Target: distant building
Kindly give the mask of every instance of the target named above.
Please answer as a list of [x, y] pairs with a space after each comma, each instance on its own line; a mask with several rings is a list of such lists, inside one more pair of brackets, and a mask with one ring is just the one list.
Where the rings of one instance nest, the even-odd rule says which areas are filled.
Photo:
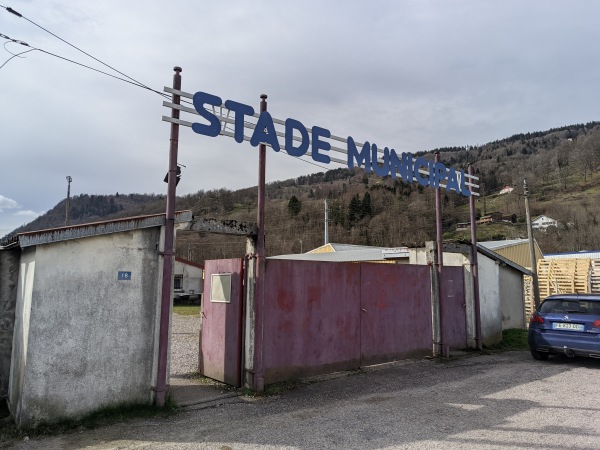
[[554, 227], [558, 227], [558, 221], [547, 216], [543, 215], [542, 215], [534, 219], [531, 224], [533, 229], [537, 229], [542, 231], [546, 231], [547, 228], [552, 226]]
[[270, 259], [288, 259], [312, 261], [351, 262], [366, 262], [385, 263], [408, 264], [409, 258], [409, 250], [405, 247], [390, 248], [386, 247], [377, 247], [347, 244], [328, 243], [306, 253], [287, 255], [282, 255], [270, 257]]
[[499, 193], [499, 195], [508, 194], [514, 191], [514, 188], [511, 186], [506, 185]]
[[185, 303], [200, 304], [201, 295], [203, 288], [203, 266], [194, 262], [186, 260], [182, 258], [176, 257], [174, 262], [173, 269], [174, 276], [173, 285], [173, 297], [175, 303]]
[[492, 212], [492, 213], [480, 217], [480, 219], [475, 223], [479, 224], [483, 224], [490, 223], [499, 222], [503, 220], [503, 216], [502, 213], [498, 212]]

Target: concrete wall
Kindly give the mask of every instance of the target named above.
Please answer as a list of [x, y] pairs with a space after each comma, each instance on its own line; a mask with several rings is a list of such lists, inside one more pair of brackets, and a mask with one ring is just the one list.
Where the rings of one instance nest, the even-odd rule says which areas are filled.
[[0, 251], [0, 401], [8, 395], [8, 387], [12, 349], [12, 342], [15, 317], [18, 281], [20, 249]]
[[518, 328], [522, 329], [526, 328], [526, 322], [523, 274], [509, 267], [501, 265], [499, 271], [499, 288], [502, 310], [502, 329]]
[[482, 343], [486, 345], [490, 345], [499, 342], [502, 338], [502, 300], [500, 294], [500, 274], [499, 276], [500, 267], [495, 261], [479, 253], [478, 261], [479, 267], [479, 283]]
[[[78, 417], [101, 407], [126, 402], [152, 402], [152, 392], [155, 343], [157, 338], [156, 319], [159, 310], [156, 291], [159, 264], [158, 245], [160, 227], [59, 242], [27, 248], [21, 255], [10, 379], [9, 406], [19, 426], [32, 426], [39, 422]], [[131, 279], [123, 282], [117, 279], [118, 270], [131, 272]]]

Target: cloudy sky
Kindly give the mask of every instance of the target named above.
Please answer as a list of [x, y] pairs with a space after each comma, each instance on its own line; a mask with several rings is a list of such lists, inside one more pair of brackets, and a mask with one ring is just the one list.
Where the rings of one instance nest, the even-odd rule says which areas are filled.
[[[182, 66], [183, 91], [202, 91], [258, 107], [260, 93], [269, 94], [269, 110], [274, 117], [298, 119], [308, 126], [319, 125], [336, 134], [412, 152], [439, 147], [482, 144], [521, 132], [538, 131], [569, 124], [600, 120], [600, 2], [585, 0], [436, 0], [263, 1], [147, 0], [46, 1], [0, 0], [0, 5], [21, 12], [22, 19], [0, 8], [0, 33], [35, 47], [104, 70], [108, 69], [32, 24], [31, 20], [129, 76], [157, 90], [172, 83], [173, 66]], [[164, 178], [168, 163], [169, 125], [160, 118], [170, 114], [157, 94], [80, 67], [38, 50], [9, 61], [0, 71], [0, 237], [55, 205], [67, 195], [66, 175], [73, 177], [72, 194], [166, 193]], [[257, 149], [227, 137], [209, 138], [182, 128], [178, 161], [187, 166], [177, 194], [224, 187], [232, 189], [257, 185]], [[323, 170], [308, 163], [270, 151], [267, 155], [267, 181], [274, 181]], [[0, 66], [14, 54], [28, 48], [10, 42], [0, 49]]]

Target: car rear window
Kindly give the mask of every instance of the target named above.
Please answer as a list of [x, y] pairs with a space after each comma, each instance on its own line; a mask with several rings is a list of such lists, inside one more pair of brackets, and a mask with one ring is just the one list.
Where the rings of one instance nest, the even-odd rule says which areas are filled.
[[550, 299], [544, 301], [540, 307], [540, 313], [575, 314], [585, 314], [600, 315], [600, 302], [587, 300], [561, 299]]

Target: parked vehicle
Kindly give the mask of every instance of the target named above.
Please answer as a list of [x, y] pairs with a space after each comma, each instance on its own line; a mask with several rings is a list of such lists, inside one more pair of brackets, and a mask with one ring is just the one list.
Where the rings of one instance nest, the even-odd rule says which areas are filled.
[[528, 341], [531, 353], [535, 360], [546, 360], [550, 354], [563, 354], [569, 357], [578, 356], [600, 358], [600, 294], [556, 294], [546, 298], [531, 317], [528, 335]]

